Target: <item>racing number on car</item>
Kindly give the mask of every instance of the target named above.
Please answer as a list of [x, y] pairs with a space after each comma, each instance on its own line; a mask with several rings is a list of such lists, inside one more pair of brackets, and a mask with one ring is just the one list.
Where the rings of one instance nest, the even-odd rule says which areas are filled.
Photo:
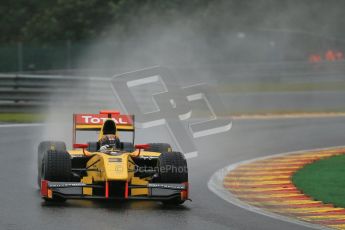
[[[166, 125], [177, 147], [189, 157], [193, 157], [197, 156], [197, 150], [194, 143], [193, 138], [197, 138], [223, 132], [230, 131], [232, 123], [230, 119], [219, 119], [219, 115], [225, 110], [216, 94], [210, 93], [208, 87], [204, 84], [199, 84], [186, 87], [179, 87], [170, 70], [166, 68], [158, 67], [136, 71], [115, 76], [112, 80], [112, 88], [120, 103], [127, 113], [131, 113], [136, 115], [136, 122], [139, 128], [148, 128], [161, 125]], [[133, 87], [156, 83], [160, 82], [164, 89], [162, 92], [151, 95], [152, 98], [158, 109], [147, 113], [142, 112], [139, 105], [130, 90]], [[201, 100], [206, 104], [211, 115], [209, 119], [195, 123], [190, 123], [186, 126], [182, 121], [186, 121], [192, 117], [192, 103]]]

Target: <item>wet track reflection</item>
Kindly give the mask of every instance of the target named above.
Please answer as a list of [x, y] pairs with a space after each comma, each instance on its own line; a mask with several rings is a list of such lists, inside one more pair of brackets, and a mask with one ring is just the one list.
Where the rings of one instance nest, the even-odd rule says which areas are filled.
[[[278, 229], [305, 229], [305, 227], [287, 223], [244, 210], [225, 202], [210, 191], [207, 186], [207, 182], [214, 172], [227, 165], [252, 158], [284, 152], [306, 149], [344, 145], [345, 127], [345, 118], [327, 118], [315, 119], [284, 119], [252, 121], [235, 121], [232, 130], [225, 135], [217, 135], [197, 139], [196, 143], [199, 151], [198, 158], [188, 159], [192, 202], [186, 202], [184, 206], [174, 207], [166, 207], [158, 202], [144, 201], [115, 201], [111, 202], [103, 201], [86, 201], [70, 200], [63, 204], [46, 203], [41, 200], [36, 184], [36, 147], [41, 139], [42, 127], [28, 127], [0, 128], [0, 180], [1, 186], [0, 207], [0, 225], [2, 229], [133, 229], [137, 228], [146, 229]], [[154, 138], [151, 133], [144, 138]]]

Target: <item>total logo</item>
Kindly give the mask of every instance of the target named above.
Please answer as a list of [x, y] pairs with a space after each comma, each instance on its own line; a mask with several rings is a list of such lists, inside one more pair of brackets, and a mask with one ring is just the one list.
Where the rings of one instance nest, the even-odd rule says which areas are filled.
[[[82, 120], [83, 123], [88, 124], [99, 124], [103, 123], [107, 120], [110, 119], [106, 117], [100, 117], [88, 116], [84, 115], [86, 116], [81, 116]], [[114, 121], [117, 124], [122, 124], [124, 125], [129, 124], [127, 120], [123, 117], [119, 117], [119, 118], [109, 118]]]

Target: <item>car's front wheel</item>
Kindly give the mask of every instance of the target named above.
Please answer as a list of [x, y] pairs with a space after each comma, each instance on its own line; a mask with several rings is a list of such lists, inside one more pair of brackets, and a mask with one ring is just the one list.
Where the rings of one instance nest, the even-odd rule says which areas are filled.
[[[158, 159], [158, 180], [156, 180], [160, 183], [188, 183], [188, 171], [187, 162], [183, 154], [179, 152], [165, 152], [160, 155]], [[163, 204], [167, 204], [178, 205], [184, 203], [185, 200], [181, 199], [181, 197], [180, 197], [169, 200], [163, 201]]]
[[[71, 169], [71, 159], [69, 153], [66, 151], [61, 151], [49, 150], [44, 154], [41, 169], [42, 167], [41, 178], [42, 179], [50, 181], [56, 181], [67, 182], [71, 181], [72, 170]], [[60, 197], [54, 197], [51, 199], [47, 199], [45, 200], [61, 201], [66, 200]]]
[[66, 151], [66, 146], [64, 142], [60, 141], [44, 141], [40, 143], [38, 147], [37, 158], [37, 164], [38, 170], [37, 177], [37, 181], [39, 188], [41, 185], [41, 180], [42, 174], [41, 176], [42, 170], [42, 161], [45, 153], [50, 150], [60, 151]]

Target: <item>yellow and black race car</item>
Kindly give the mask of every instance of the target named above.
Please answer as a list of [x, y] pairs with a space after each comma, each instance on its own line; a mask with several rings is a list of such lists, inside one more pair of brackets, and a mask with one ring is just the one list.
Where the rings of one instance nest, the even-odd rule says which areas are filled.
[[[68, 199], [123, 199], [154, 200], [161, 201], [165, 204], [181, 204], [188, 199], [188, 172], [186, 159], [182, 153], [172, 151], [171, 146], [165, 143], [157, 143], [134, 145], [135, 130], [134, 123], [134, 115], [122, 115], [116, 111], [101, 111], [100, 114], [73, 114], [73, 150], [66, 150], [65, 142], [55, 141], [42, 141], [38, 147], [38, 183], [40, 187], [41, 195], [46, 201], [64, 201]], [[79, 131], [90, 131], [99, 132], [98, 141], [81, 144], [77, 142]], [[122, 142], [119, 138], [119, 132], [132, 132], [131, 142]]]

